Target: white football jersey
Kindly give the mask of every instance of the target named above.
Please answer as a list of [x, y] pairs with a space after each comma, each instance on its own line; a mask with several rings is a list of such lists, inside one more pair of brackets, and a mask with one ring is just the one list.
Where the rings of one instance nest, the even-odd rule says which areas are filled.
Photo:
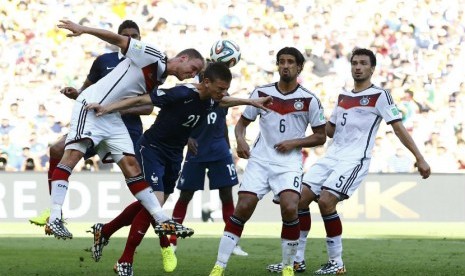
[[360, 160], [364, 158], [371, 158], [372, 151], [377, 131], [383, 118], [387, 124], [401, 120], [402, 117], [393, 100], [389, 92], [373, 85], [362, 91], [355, 93], [351, 91], [345, 91], [340, 94], [337, 101], [337, 105], [333, 111], [329, 122], [335, 126], [335, 131], [332, 144], [327, 148], [327, 155], [336, 159], [353, 160]]
[[273, 83], [268, 85], [258, 87], [251, 93], [251, 98], [273, 96], [273, 104], [268, 108], [272, 111], [267, 111], [251, 106], [247, 106], [242, 115], [246, 120], [254, 121], [259, 114], [260, 116], [259, 122], [260, 132], [251, 150], [251, 158], [255, 158], [262, 161], [276, 164], [293, 166], [302, 164], [302, 154], [300, 148], [292, 150], [286, 153], [280, 153], [274, 149], [275, 145], [286, 140], [302, 138], [306, 137], [306, 130], [309, 124], [312, 128], [325, 125], [326, 121], [324, 115], [324, 110], [318, 98], [312, 93], [299, 85], [294, 91], [285, 95], [280, 92], [277, 87], [277, 83]]
[[91, 103], [109, 104], [125, 98], [141, 95], [151, 91], [160, 85], [165, 81], [167, 76], [166, 69], [167, 58], [163, 53], [154, 47], [138, 40], [134, 39], [130, 39], [128, 48], [125, 54], [126, 59], [120, 62], [111, 72], [94, 84], [85, 89], [76, 100], [84, 104]]

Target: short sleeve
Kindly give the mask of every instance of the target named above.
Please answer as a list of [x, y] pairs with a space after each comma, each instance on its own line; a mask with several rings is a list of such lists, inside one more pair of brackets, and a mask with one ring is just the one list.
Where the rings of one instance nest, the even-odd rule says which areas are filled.
[[[242, 114], [242, 116], [251, 121], [254, 121], [258, 115], [259, 115], [260, 111], [259, 109], [253, 106], [249, 105], [247, 105]], [[255, 90], [251, 93], [250, 98], [251, 99], [255, 99], [259, 98], [258, 91], [259, 90]]]
[[161, 67], [162, 71], [165, 71], [167, 59], [164, 53], [155, 47], [138, 40], [134, 39], [130, 39], [128, 48], [125, 55], [128, 58], [139, 67], [143, 68], [150, 64], [159, 63]]
[[160, 107], [160, 108], [164, 106], [178, 101], [182, 98], [185, 98], [185, 93], [183, 93], [183, 90], [178, 87], [172, 87], [174, 88], [164, 89], [156, 89], [151, 92], [153, 93], [150, 93], [150, 97], [154, 106]]
[[395, 104], [389, 92], [384, 90], [381, 94], [376, 103], [376, 107], [387, 124], [389, 124], [393, 122], [398, 121], [402, 119], [402, 115]]
[[326, 119], [325, 119], [323, 106], [322, 106], [320, 101], [315, 97], [313, 97], [310, 102], [309, 105], [309, 114], [310, 124], [312, 128], [327, 124], [326, 123]]
[[100, 79], [102, 78], [102, 59], [101, 57], [103, 56], [98, 56], [93, 62], [88, 75], [87, 74], [87, 79], [93, 83], [95, 83]]

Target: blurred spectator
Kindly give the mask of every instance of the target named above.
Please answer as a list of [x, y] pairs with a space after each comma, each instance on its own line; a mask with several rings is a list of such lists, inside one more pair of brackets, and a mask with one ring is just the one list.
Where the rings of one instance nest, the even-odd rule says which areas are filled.
[[9, 119], [5, 117], [1, 119], [0, 131], [0, 135], [4, 135], [9, 134], [12, 129], [14, 129], [14, 126], [11, 125]]
[[8, 154], [5, 152], [1, 152], [0, 155], [0, 171], [10, 172], [15, 171], [16, 171], [15, 168], [11, 167], [8, 161]]
[[227, 8], [227, 13], [223, 16], [220, 18], [220, 22], [221, 27], [227, 30], [234, 28], [238, 28], [238, 29], [242, 28], [242, 24], [240, 18], [236, 15], [235, 6], [230, 4]]
[[[461, 148], [465, 130], [465, 46], [462, 42], [465, 38], [465, 2], [459, 0], [441, 1], [420, 0], [416, 1], [340, 1], [336, 0], [320, 1], [249, 1], [235, 0], [229, 1], [207, 0], [173, 1], [166, 0], [148, 1], [92, 1], [88, 0], [56, 1], [50, 6], [49, 1], [11, 0], [0, 4], [0, 120], [1, 149], [8, 148], [8, 164], [16, 164], [22, 153], [23, 144], [27, 146], [35, 131], [37, 144], [46, 145], [67, 131], [67, 127], [73, 102], [57, 93], [62, 86], [76, 86], [84, 80], [94, 57], [112, 49], [105, 43], [88, 36], [78, 40], [66, 38], [66, 33], [55, 27], [59, 19], [69, 18], [89, 25], [111, 29], [124, 18], [137, 18], [144, 38], [157, 43], [169, 56], [185, 47], [196, 47], [207, 57], [213, 42], [221, 38], [233, 39], [242, 49], [241, 61], [231, 69], [235, 78], [229, 93], [241, 92], [241, 96], [247, 96], [256, 85], [277, 80], [273, 61], [275, 50], [285, 45], [298, 47], [305, 53], [307, 61], [299, 79], [313, 92], [317, 94], [326, 110], [332, 110], [337, 92], [348, 85], [346, 70], [349, 62], [350, 51], [356, 47], [370, 47], [377, 55], [378, 62], [373, 79], [376, 85], [381, 85], [389, 90], [405, 116], [406, 126], [414, 126], [412, 134], [419, 144], [431, 140], [424, 146], [430, 155], [428, 161], [446, 154], [457, 164], [463, 163], [463, 154], [458, 154], [457, 149]], [[390, 139], [391, 134], [381, 130], [382, 146], [375, 146], [372, 167], [386, 173], [385, 161], [393, 154], [388, 149], [396, 149], [398, 144]], [[457, 168], [440, 167], [443, 172], [458, 172]], [[177, 80], [168, 78], [164, 86], [173, 86]], [[41, 147], [34, 155], [44, 156], [46, 149]], [[445, 152], [440, 146], [448, 145]], [[353, 16], [362, 12], [365, 16]], [[235, 120], [229, 120], [229, 124], [235, 124]], [[143, 121], [153, 122], [152, 118]]]
[[394, 173], [404, 173], [413, 172], [414, 166], [414, 162], [408, 155], [407, 157], [407, 153], [403, 147], [400, 147], [396, 149], [395, 154], [390, 156], [387, 161], [387, 172]]

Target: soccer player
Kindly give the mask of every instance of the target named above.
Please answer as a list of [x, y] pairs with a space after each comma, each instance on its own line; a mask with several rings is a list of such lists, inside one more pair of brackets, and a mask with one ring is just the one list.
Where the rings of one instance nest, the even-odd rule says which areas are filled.
[[[161, 108], [153, 125], [145, 132], [138, 142], [136, 153], [144, 175], [162, 203], [163, 197], [172, 193], [180, 170], [183, 157], [183, 150], [192, 131], [217, 106], [227, 107], [246, 104], [265, 109], [265, 105], [271, 103], [271, 97], [261, 97], [257, 99], [240, 99], [226, 96], [232, 77], [230, 70], [225, 64], [219, 62], [209, 64], [204, 73], [203, 79], [200, 83], [179, 85], [169, 89], [158, 89], [153, 93], [116, 102], [109, 105], [91, 104], [87, 106], [87, 110], [95, 110], [96, 116], [105, 116], [119, 110], [129, 107], [151, 103]], [[133, 220], [124, 252], [115, 266], [115, 271], [120, 275], [133, 275], [133, 259], [136, 248], [140, 243], [150, 225], [151, 217], [147, 210], [142, 209]], [[95, 242], [93, 248], [96, 254], [100, 256], [105, 245], [110, 237], [102, 233], [100, 242]]]
[[[271, 191], [280, 198], [281, 217], [283, 221], [281, 234], [283, 263], [285, 267], [282, 275], [294, 275], [292, 264], [294, 258], [299, 236], [299, 222], [297, 210], [301, 190], [302, 166], [302, 157], [301, 148], [322, 145], [326, 140], [324, 111], [318, 98], [298, 83], [297, 78], [304, 66], [304, 57], [300, 51], [292, 47], [284, 47], [277, 52], [276, 63], [280, 77], [278, 82], [256, 87], [251, 96], [252, 99], [267, 96], [273, 96], [273, 105], [266, 111], [247, 106], [235, 128], [237, 143], [237, 152], [239, 157], [249, 159], [244, 173], [239, 191], [239, 197], [234, 213], [227, 222], [219, 246], [217, 260], [210, 274], [212, 276], [224, 275], [225, 269], [234, 248], [239, 241], [245, 224], [250, 218], [254, 211], [259, 200], [266, 194]], [[251, 151], [245, 139], [246, 127], [259, 116], [260, 133]], [[306, 137], [306, 129], [310, 125], [314, 133]]]
[[[63, 94], [72, 99], [76, 99], [79, 95], [79, 93], [105, 76], [121, 62], [124, 58], [120, 50], [116, 52], [107, 53], [100, 56], [94, 61], [86, 80], [79, 91], [71, 87], [62, 90]], [[148, 105], [135, 107], [120, 111], [121, 117], [129, 132], [134, 148], [143, 131], [142, 122], [139, 115], [149, 115], [153, 109], [153, 105]], [[55, 144], [50, 147], [50, 163], [48, 172], [49, 178], [49, 191], [51, 194], [51, 188], [50, 183], [52, 174], [63, 155], [64, 151], [66, 135], [63, 135]], [[160, 244], [162, 252], [164, 268], [168, 272], [173, 270], [177, 263], [176, 256], [173, 251], [166, 236], [160, 236]], [[118, 28], [118, 34], [141, 40], [139, 26], [134, 22], [130, 20], [125, 20]], [[115, 231], [123, 227], [131, 224], [131, 220], [125, 218], [134, 217], [139, 211], [140, 202], [136, 202], [125, 209], [124, 216], [115, 222]], [[50, 215], [50, 209], [46, 209], [37, 217], [29, 219], [31, 223], [41, 226], [45, 225]], [[89, 148], [84, 156], [85, 160], [96, 154], [94, 148]], [[91, 231], [95, 233], [95, 226]]]
[[[175, 205], [173, 212], [173, 220], [183, 224], [187, 211], [188, 205], [196, 191], [203, 190], [206, 169], [209, 180], [210, 190], [218, 189], [220, 199], [222, 203], [222, 209], [223, 219], [225, 224], [234, 211], [234, 205], [232, 191], [232, 187], [238, 184], [238, 179], [231, 152], [226, 121], [228, 109], [219, 107], [213, 109], [194, 131], [188, 141], [188, 150], [184, 162], [180, 177], [178, 181], [177, 187], [181, 192], [178, 200]], [[249, 255], [238, 245], [233, 249], [233, 254], [241, 256]], [[173, 246], [177, 246], [177, 240], [175, 235], [170, 236], [170, 242]]]
[[[117, 52], [105, 53], [95, 59], [91, 67], [88, 75], [82, 86], [79, 90], [70, 87], [60, 90], [64, 95], [72, 99], [76, 99], [82, 91], [105, 76], [125, 58], [120, 51]], [[128, 130], [134, 146], [141, 135], [143, 131], [142, 122], [139, 115], [149, 115], [153, 109], [152, 105], [148, 105], [121, 111], [122, 119]], [[48, 173], [48, 182], [49, 192], [51, 195], [51, 178], [56, 167], [64, 153], [66, 135], [64, 135], [52, 145], [50, 146], [49, 153], [50, 157]], [[125, 20], [118, 26], [118, 34], [140, 40], [140, 31], [138, 25], [133, 21], [129, 20]], [[40, 215], [29, 220], [32, 223], [39, 226], [45, 226], [50, 215], [50, 208], [42, 211]], [[89, 158], [96, 154], [94, 148], [89, 148], [84, 156], [85, 159]]]
[[[337, 204], [341, 201], [349, 198], [360, 185], [368, 173], [372, 150], [378, 129], [382, 120], [391, 125], [396, 135], [402, 143], [416, 157], [416, 165], [420, 174], [424, 178], [428, 178], [430, 174], [430, 167], [418, 149], [415, 143], [402, 124], [402, 117], [389, 92], [372, 84], [371, 78], [376, 66], [376, 58], [373, 52], [367, 49], [355, 49], [351, 56], [351, 71], [354, 82], [354, 89], [350, 91], [344, 91], [338, 96], [337, 104], [326, 126], [327, 136], [334, 139], [328, 148], [325, 156], [315, 163], [304, 176], [302, 195], [299, 203], [300, 235], [295, 264], [296, 271], [301, 272], [305, 271], [304, 253], [311, 222], [309, 206], [312, 201], [317, 200], [326, 231], [326, 244], [329, 261], [314, 273], [317, 274], [344, 274], [346, 269], [342, 260], [342, 224], [336, 209]], [[268, 265], [268, 271], [280, 272], [283, 264]]]
[[124, 125], [119, 113], [108, 114], [99, 117], [86, 109], [87, 103], [94, 103], [109, 104], [125, 98], [138, 96], [149, 93], [163, 83], [168, 75], [174, 75], [180, 80], [191, 78], [198, 74], [205, 64], [202, 56], [196, 49], [186, 49], [173, 58], [169, 59], [155, 47], [135, 39], [104, 30], [79, 25], [68, 20], [61, 20], [58, 27], [70, 30], [69, 37], [78, 36], [85, 33], [90, 34], [119, 47], [126, 58], [122, 61], [107, 75], [80, 93], [73, 108], [70, 126], [70, 132], [67, 136], [64, 154], [52, 176], [51, 211], [50, 218], [45, 228], [46, 234], [65, 239], [73, 237], [63, 224], [61, 213], [68, 186], [68, 179], [73, 169], [89, 147], [95, 147], [101, 159], [105, 161], [111, 158], [121, 169], [125, 177], [129, 190], [147, 210], [157, 223], [155, 230], [156, 234], [176, 234], [184, 237], [193, 235], [193, 230], [185, 227], [171, 220], [163, 211], [149, 184], [144, 178], [139, 165], [134, 155], [134, 149], [128, 131]]

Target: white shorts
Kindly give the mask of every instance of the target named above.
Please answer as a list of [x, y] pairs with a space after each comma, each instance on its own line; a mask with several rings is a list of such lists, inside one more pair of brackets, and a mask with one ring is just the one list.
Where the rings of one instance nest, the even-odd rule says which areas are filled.
[[304, 175], [303, 180], [303, 184], [309, 186], [316, 195], [320, 194], [322, 189], [326, 189], [336, 195], [341, 195], [341, 200], [349, 198], [360, 185], [368, 174], [369, 165], [371, 160], [367, 159], [355, 161], [346, 161], [323, 157], [316, 162]]
[[267, 163], [253, 159], [249, 159], [243, 175], [241, 183], [239, 187], [239, 192], [244, 192], [256, 194], [260, 201], [269, 191], [273, 191], [274, 195], [278, 195], [285, 190], [293, 190], [300, 194], [302, 186], [302, 175], [303, 173], [301, 165], [291, 166], [293, 167]]
[[76, 102], [73, 108], [70, 126], [70, 130], [67, 136], [65, 149], [74, 149], [85, 153], [88, 148], [94, 146], [102, 162], [109, 161], [119, 162], [124, 155], [134, 155], [134, 151], [133, 144], [127, 129], [118, 112], [96, 117], [94, 111], [87, 111], [82, 103]]

